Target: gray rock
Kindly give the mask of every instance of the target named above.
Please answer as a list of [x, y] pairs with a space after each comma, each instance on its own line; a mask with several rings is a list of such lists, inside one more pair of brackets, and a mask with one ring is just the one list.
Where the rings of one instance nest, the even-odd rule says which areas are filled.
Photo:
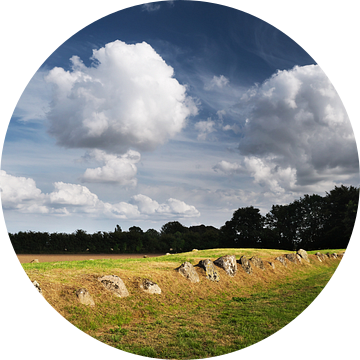
[[42, 290], [38, 282], [36, 280], [31, 283], [36, 287], [36, 289], [40, 292], [38, 293], [42, 294]]
[[292, 253], [290, 254], [285, 254], [284, 257], [289, 260], [289, 261], [294, 263], [297, 264], [298, 264], [299, 261], [298, 260], [297, 254]]
[[253, 256], [253, 257], [248, 260], [252, 263], [250, 264], [252, 264], [257, 267], [263, 270], [265, 270], [265, 267], [263, 262], [260, 258]]
[[189, 262], [184, 262], [177, 270], [180, 274], [193, 283], [195, 283], [199, 282], [199, 277], [197, 272], [193, 265]]
[[80, 303], [82, 304], [91, 306], [95, 306], [95, 302], [86, 288], [79, 288], [75, 293]]
[[248, 259], [244, 256], [240, 256], [242, 257], [237, 261], [242, 267], [246, 273], [251, 274], [252, 274], [252, 269], [251, 264]]
[[220, 281], [220, 277], [219, 273], [216, 269], [213, 262], [209, 259], [205, 259], [207, 260], [201, 260], [198, 265], [199, 266], [203, 268], [206, 272], [206, 278], [212, 281], [216, 281], [216, 282]]
[[225, 270], [226, 273], [230, 276], [235, 276], [235, 275], [237, 271], [237, 264], [235, 255], [227, 255], [222, 257], [221, 257], [214, 261], [214, 264], [220, 267]]
[[140, 285], [140, 288], [145, 292], [151, 294], [161, 294], [161, 290], [159, 286], [154, 282], [153, 282], [148, 279], [143, 279]]
[[284, 266], [287, 267], [287, 264], [285, 258], [281, 256], [279, 256], [274, 259], [278, 261]]
[[306, 251], [302, 249], [299, 249], [297, 252], [298, 255], [304, 260], [308, 262], [310, 262], [309, 257], [308, 259], [308, 255]]
[[125, 297], [129, 296], [129, 293], [122, 279], [119, 277], [115, 275], [106, 275], [97, 279], [102, 283], [104, 287], [119, 297]]
[[269, 265], [274, 269], [275, 269], [275, 264], [272, 262], [268, 262]]

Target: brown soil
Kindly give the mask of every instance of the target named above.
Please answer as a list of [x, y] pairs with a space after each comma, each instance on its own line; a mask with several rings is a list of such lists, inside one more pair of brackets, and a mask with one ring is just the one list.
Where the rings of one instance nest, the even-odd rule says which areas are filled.
[[[145, 254], [18, 254], [17, 256], [20, 263], [28, 263], [35, 259], [39, 259], [39, 262], [74, 261], [79, 261], [93, 259], [119, 259], [140, 258], [144, 258]], [[165, 255], [163, 254], [149, 254], [151, 255], [146, 254], [147, 258], [148, 257], [155, 257]]]

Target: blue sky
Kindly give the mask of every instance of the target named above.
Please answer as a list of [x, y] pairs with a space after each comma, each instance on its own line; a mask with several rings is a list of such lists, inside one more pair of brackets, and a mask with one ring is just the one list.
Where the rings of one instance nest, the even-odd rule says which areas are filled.
[[274, 27], [246, 13], [227, 7], [202, 2], [176, 1], [136, 6], [109, 15], [85, 27], [60, 46], [40, 67], [23, 93], [11, 119], [3, 148], [1, 187], [4, 213], [8, 231], [30, 230], [71, 232], [80, 228], [90, 232], [112, 230], [118, 223], [124, 230], [133, 225], [158, 229], [166, 222], [176, 220], [188, 226], [202, 223], [219, 227], [231, 218], [233, 211], [240, 207], [254, 205], [264, 214], [275, 204], [288, 203], [304, 194], [324, 194], [336, 185], [358, 185], [358, 158], [353, 130], [342, 103], [330, 81], [315, 61], [296, 43]]

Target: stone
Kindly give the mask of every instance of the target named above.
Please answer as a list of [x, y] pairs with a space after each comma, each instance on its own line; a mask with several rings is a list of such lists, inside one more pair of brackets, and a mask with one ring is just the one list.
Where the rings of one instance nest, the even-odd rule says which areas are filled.
[[143, 258], [147, 258], [149, 256], [145, 255], [144, 254]]
[[199, 250], [197, 249], [193, 249], [192, 252], [197, 252]]
[[38, 282], [36, 280], [31, 283], [36, 287], [36, 289], [40, 292], [38, 293], [42, 294], [42, 290]]
[[304, 260], [308, 262], [310, 262], [309, 257], [308, 259], [308, 255], [306, 251], [302, 249], [299, 249], [297, 252], [298, 255]]
[[102, 283], [104, 287], [110, 291], [115, 295], [119, 297], [125, 297], [129, 296], [129, 293], [122, 279], [119, 277], [115, 275], [106, 275], [97, 279]]
[[214, 264], [223, 269], [224, 269], [227, 274], [228, 275], [234, 277], [237, 271], [237, 264], [235, 255], [227, 255], [222, 257], [221, 257], [214, 261]]
[[39, 263], [39, 260], [38, 259], [34, 259], [29, 262], [31, 263]]
[[205, 259], [207, 260], [201, 260], [198, 265], [199, 266], [203, 268], [206, 272], [206, 278], [212, 281], [216, 281], [217, 283], [220, 279], [220, 276], [218, 271], [216, 269], [213, 262], [209, 259]]
[[284, 266], [287, 267], [286, 261], [284, 257], [280, 256], [279, 256], [274, 259], [278, 261]]
[[161, 290], [159, 286], [154, 282], [153, 282], [148, 279], [143, 279], [140, 285], [140, 288], [145, 292], [151, 294], [161, 294]]
[[275, 269], [275, 264], [272, 262], [268, 262], [269, 265], [274, 269]]
[[189, 262], [184, 262], [180, 267], [176, 269], [179, 273], [187, 279], [191, 281], [189, 282], [195, 283], [199, 282], [199, 277], [197, 272], [193, 265]]
[[265, 267], [263, 261], [259, 258], [254, 256], [248, 260], [255, 266], [263, 270], [265, 270]]
[[95, 303], [89, 292], [86, 288], [79, 288], [75, 293], [80, 303], [85, 305], [94, 306], [95, 306]]
[[242, 267], [246, 273], [251, 274], [252, 274], [252, 269], [251, 264], [248, 259], [244, 256], [240, 256], [242, 257], [237, 261]]
[[314, 254], [318, 257], [317, 258], [320, 262], [325, 261], [326, 257], [323, 253], [317, 252]]
[[297, 264], [298, 264], [299, 261], [298, 260], [297, 254], [292, 253], [290, 254], [285, 254], [284, 257], [289, 260], [289, 261], [294, 263]]

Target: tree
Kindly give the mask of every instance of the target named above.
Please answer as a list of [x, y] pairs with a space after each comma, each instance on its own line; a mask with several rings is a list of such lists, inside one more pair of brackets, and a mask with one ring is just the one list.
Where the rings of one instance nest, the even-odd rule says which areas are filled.
[[264, 226], [264, 217], [260, 214], [260, 210], [252, 206], [241, 208], [235, 211], [231, 220], [226, 222], [224, 226], [221, 228], [222, 236], [222, 242], [225, 246], [232, 247], [258, 247], [261, 243], [261, 238]]
[[180, 222], [176, 221], [171, 221], [173, 222], [169, 222], [163, 225], [161, 229], [161, 234], [175, 234], [176, 232], [185, 233], [188, 231], [188, 228], [182, 225]]

